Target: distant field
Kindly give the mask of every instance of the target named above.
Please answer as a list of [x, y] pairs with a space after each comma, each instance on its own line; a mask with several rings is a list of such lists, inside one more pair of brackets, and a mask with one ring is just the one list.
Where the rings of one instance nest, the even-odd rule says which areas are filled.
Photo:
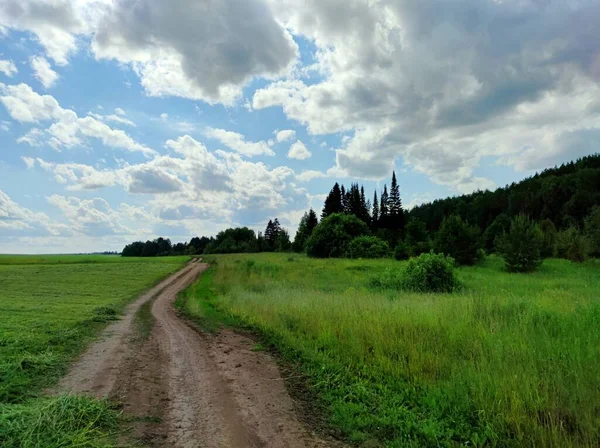
[[[26, 431], [18, 426], [26, 417], [38, 423], [44, 421], [42, 409], [48, 407], [66, 415], [83, 403], [42, 399], [27, 400], [36, 397], [43, 388], [52, 385], [65, 370], [68, 363], [102, 327], [130, 301], [164, 277], [180, 268], [190, 257], [140, 258], [123, 258], [116, 256], [59, 255], [38, 256], [0, 255], [0, 425], [26, 435]], [[5, 435], [0, 428], [0, 446], [18, 446], [17, 442], [4, 440]], [[97, 403], [86, 403], [84, 408], [93, 410]]]
[[303, 360], [298, 366], [309, 379], [309, 387], [324, 404], [331, 424], [357, 444], [376, 439], [391, 447], [416, 446], [460, 446], [599, 447], [600, 441], [600, 264], [597, 260], [578, 265], [562, 260], [546, 260], [539, 273], [529, 275], [504, 273], [501, 260], [491, 256], [482, 266], [459, 269], [459, 276], [466, 288], [456, 295], [425, 295], [371, 290], [367, 280], [387, 269], [399, 269], [403, 264], [392, 260], [317, 260], [286, 254], [210, 256], [214, 267], [191, 288], [182, 306], [209, 329], [216, 319], [238, 320], [259, 329], [289, 360]]

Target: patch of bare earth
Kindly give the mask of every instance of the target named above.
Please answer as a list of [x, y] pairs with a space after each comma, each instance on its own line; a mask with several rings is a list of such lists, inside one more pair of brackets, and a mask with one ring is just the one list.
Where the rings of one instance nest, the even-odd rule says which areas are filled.
[[[294, 409], [294, 404], [287, 392], [279, 368], [268, 353], [252, 351], [254, 340], [227, 330], [222, 330], [216, 336], [201, 333], [179, 317], [172, 306], [177, 293], [193, 282], [208, 265], [200, 263], [192, 263], [142, 296], [128, 308], [125, 317], [109, 326], [101, 339], [86, 351], [59, 385], [58, 392], [69, 391], [113, 398], [123, 403], [126, 414], [133, 417], [133, 431], [135, 438], [150, 446], [182, 447], [283, 447], [297, 448], [340, 446], [337, 442], [322, 440], [299, 421]], [[149, 338], [141, 342], [135, 338], [134, 317], [141, 304], [153, 299], [152, 312], [155, 323]]]

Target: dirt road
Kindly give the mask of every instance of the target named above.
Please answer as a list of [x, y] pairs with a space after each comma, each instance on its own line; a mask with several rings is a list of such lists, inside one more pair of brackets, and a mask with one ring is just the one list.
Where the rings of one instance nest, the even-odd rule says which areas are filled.
[[[151, 446], [188, 447], [315, 447], [340, 446], [336, 443], [324, 441], [298, 421], [292, 400], [286, 390], [278, 367], [268, 353], [253, 351], [254, 341], [229, 330], [223, 330], [217, 335], [202, 334], [177, 315], [172, 306], [178, 292], [194, 281], [208, 265], [194, 262], [161, 283], [130, 305], [123, 319], [110, 325], [101, 338], [85, 352], [59, 384], [58, 392], [70, 391], [114, 398], [124, 403], [125, 413], [134, 416], [134, 437]], [[134, 315], [143, 304], [153, 299], [152, 312], [155, 322], [150, 336], [145, 342], [135, 341]]]

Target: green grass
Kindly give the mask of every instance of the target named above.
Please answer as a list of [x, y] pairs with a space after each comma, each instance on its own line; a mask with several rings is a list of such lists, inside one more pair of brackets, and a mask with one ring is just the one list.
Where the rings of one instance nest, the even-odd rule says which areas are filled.
[[[188, 257], [149, 258], [143, 259], [102, 256], [2, 256], [0, 258], [0, 368], [0, 445], [21, 446], [11, 441], [18, 432], [23, 432], [22, 446], [63, 446], [58, 442], [34, 444], [27, 441], [36, 434], [14, 429], [34, 421], [38, 422], [52, 419], [52, 413], [74, 413], [81, 416], [88, 412], [100, 412], [102, 407], [105, 417], [114, 412], [106, 403], [71, 400], [64, 398], [39, 398], [43, 388], [52, 386], [65, 371], [70, 360], [82, 350], [108, 322], [116, 318], [126, 304], [166, 276], [182, 267]], [[72, 433], [73, 440], [85, 440], [85, 434], [95, 437], [97, 429], [93, 424], [87, 431]], [[37, 428], [57, 431], [61, 431], [57, 426], [42, 425]], [[90, 423], [83, 417], [77, 417], [78, 425]], [[4, 428], [14, 428], [6, 433]], [[92, 444], [83, 446], [101, 446]]]
[[498, 446], [597, 447], [600, 443], [600, 264], [597, 260], [578, 265], [562, 260], [547, 260], [538, 273], [527, 275], [505, 273], [500, 259], [491, 256], [481, 265], [457, 271], [464, 288], [456, 294], [417, 294], [369, 289], [369, 279], [389, 269], [400, 269], [403, 264], [392, 260], [316, 260], [298, 256], [262, 254], [212, 257], [213, 266], [188, 293], [182, 305], [188, 314], [197, 315], [211, 327], [222, 315], [260, 330], [287, 360], [301, 360], [298, 367], [307, 377], [307, 387], [319, 397], [333, 426], [356, 444], [375, 439], [390, 447], [413, 446]]

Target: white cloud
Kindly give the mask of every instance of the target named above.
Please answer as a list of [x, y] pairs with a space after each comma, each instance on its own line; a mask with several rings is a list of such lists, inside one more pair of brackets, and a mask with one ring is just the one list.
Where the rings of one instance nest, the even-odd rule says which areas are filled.
[[[589, 128], [600, 129], [596, 92], [600, 81], [600, 51], [590, 43], [600, 41], [600, 28], [594, 25], [600, 15], [600, 3], [588, 0], [567, 5], [563, 2], [511, 2], [459, 0], [451, 3], [426, 0], [420, 2], [309, 0], [301, 5], [290, 0], [273, 1], [277, 17], [294, 33], [312, 41], [317, 48], [315, 69], [322, 79], [306, 85], [301, 79], [280, 80], [256, 91], [252, 100], [254, 110], [280, 105], [287, 117], [305, 125], [311, 134], [354, 133], [352, 139], [336, 150], [336, 171], [353, 177], [376, 178], [387, 176], [396, 159], [401, 157], [436, 182], [461, 191], [493, 185], [489, 180], [479, 178], [473, 174], [481, 159], [487, 156], [515, 155], [504, 160], [517, 166], [525, 159], [538, 168], [564, 157], [569, 139], [559, 135]], [[538, 157], [551, 152], [551, 157]]]
[[122, 116], [126, 115], [126, 112], [121, 108], [115, 108], [115, 110], [114, 110], [117, 115], [121, 115]]
[[306, 147], [303, 142], [299, 140], [294, 143], [291, 146], [287, 156], [290, 158], [300, 160], [305, 160], [311, 157], [311, 153]]
[[0, 72], [9, 77], [11, 77], [18, 73], [18, 70], [16, 66], [13, 62], [12, 60], [0, 60]]
[[207, 128], [205, 131], [205, 135], [210, 138], [220, 141], [224, 145], [233, 150], [241, 154], [249, 157], [261, 155], [267, 155], [272, 156], [276, 154], [269, 148], [268, 143], [264, 141], [254, 142], [248, 142], [243, 135], [238, 133], [221, 129]]
[[34, 167], [35, 165], [35, 159], [30, 157], [25, 157], [25, 155], [22, 159], [26, 165], [27, 168], [30, 169]]
[[168, 119], [168, 114], [166, 113], [161, 113], [160, 115], [160, 119], [163, 120], [163, 121]]
[[[103, 122], [92, 116], [88, 116], [81, 118], [73, 111], [69, 109], [63, 109], [51, 95], [40, 95], [34, 91], [27, 84], [11, 85], [7, 86], [0, 83], [0, 100], [6, 108], [11, 117], [18, 121], [36, 123], [40, 121], [54, 121], [45, 132], [47, 143], [54, 148], [81, 146], [85, 143], [81, 137], [89, 137], [99, 139], [106, 146], [145, 153], [145, 155], [151, 155], [157, 152], [137, 142], [120, 129], [113, 129]], [[27, 143], [31, 143], [27, 135], [21, 138]], [[40, 135], [35, 135], [37, 143], [41, 143]]]
[[36, 36], [38, 41], [45, 49], [47, 55], [60, 65], [68, 64], [68, 57], [77, 49], [76, 34], [83, 33], [86, 28], [85, 20], [88, 13], [97, 7], [100, 2], [96, 1], [80, 1], [74, 2], [67, 0], [3, 0], [0, 4], [0, 26], [25, 31], [30, 31]]
[[60, 76], [51, 68], [50, 64], [44, 57], [38, 56], [33, 56], [30, 60], [31, 67], [34, 72], [34, 77], [39, 80], [42, 85], [47, 89], [53, 86]]
[[96, 119], [103, 121], [113, 122], [123, 124], [129, 126], [136, 127], [135, 123], [128, 119], [124, 118], [122, 116], [114, 114], [106, 115], [97, 114], [92, 112], [88, 112], [88, 115]]
[[298, 180], [305, 182], [318, 178], [323, 178], [328, 176], [324, 173], [316, 170], [305, 170], [296, 176]]
[[52, 195], [46, 198], [47, 202], [61, 210], [68, 222], [69, 227], [75, 232], [88, 236], [97, 237], [119, 234], [132, 234], [133, 231], [121, 224], [119, 214], [111, 208], [110, 204], [105, 200], [101, 198], [95, 198], [88, 200], [84, 200], [74, 197], [67, 197], [59, 195]]
[[46, 135], [41, 129], [37, 128], [32, 128], [25, 134], [17, 139], [17, 143], [22, 143], [28, 144], [31, 146], [43, 146]]
[[3, 237], [35, 235], [58, 235], [69, 231], [66, 227], [52, 222], [46, 214], [33, 211], [14, 202], [4, 191], [0, 190], [0, 236]]
[[290, 140], [294, 138], [295, 138], [296, 132], [293, 130], [282, 130], [277, 132], [276, 137], [276, 138], [278, 142], [282, 142]]
[[179, 96], [194, 99], [200, 99], [212, 104], [216, 103], [233, 104], [241, 95], [241, 88], [254, 77], [278, 77], [289, 72], [297, 57], [298, 49], [290, 34], [274, 18], [269, 6], [265, 2], [257, 0], [211, 0], [200, 3], [177, 0], [166, 2], [144, 0], [133, 3], [116, 3], [105, 16], [100, 19], [92, 46], [96, 58], [114, 59], [120, 62], [131, 64], [147, 93], [152, 96]]

